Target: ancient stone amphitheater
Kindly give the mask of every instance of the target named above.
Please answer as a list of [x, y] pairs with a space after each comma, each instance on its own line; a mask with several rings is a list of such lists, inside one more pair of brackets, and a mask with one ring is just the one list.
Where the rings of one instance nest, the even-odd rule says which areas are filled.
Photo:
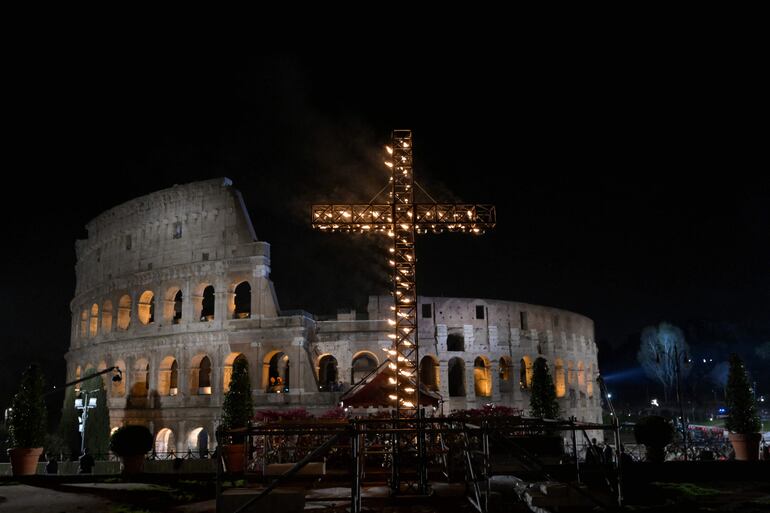
[[[72, 316], [71, 346], [66, 356], [68, 379], [77, 379], [91, 369], [101, 370], [117, 364], [124, 373], [121, 383], [107, 379], [111, 424], [142, 423], [156, 434], [156, 450], [199, 453], [213, 448], [213, 436], [235, 359], [247, 359], [257, 408], [303, 407], [319, 413], [336, 406], [345, 390], [378, 367], [390, 343], [387, 319], [390, 303], [389, 296], [370, 296], [367, 314], [350, 311], [322, 321], [305, 312], [281, 312], [270, 276], [270, 244], [258, 240], [241, 196], [227, 178], [176, 186], [147, 195], [107, 210], [87, 224], [88, 238], [77, 241], [77, 286], [71, 305]], [[495, 404], [528, 410], [532, 362], [540, 355], [548, 360], [564, 415], [588, 421], [600, 421], [600, 401], [594, 378], [598, 368], [593, 322], [585, 316], [554, 308], [509, 301], [464, 298], [420, 297], [418, 314], [422, 382], [442, 395], [444, 411]]]

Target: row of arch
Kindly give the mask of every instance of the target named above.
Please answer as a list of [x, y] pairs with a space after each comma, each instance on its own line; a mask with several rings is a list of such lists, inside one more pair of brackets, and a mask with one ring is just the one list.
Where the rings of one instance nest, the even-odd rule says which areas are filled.
[[[128, 330], [132, 320], [133, 300], [129, 294], [122, 294], [117, 301], [117, 311], [111, 299], [102, 300], [101, 306], [97, 303], [81, 310], [78, 335], [82, 338], [93, 338], [102, 333], [110, 333], [114, 329], [120, 331]], [[139, 323], [144, 326], [152, 324], [160, 319], [167, 324], [179, 324], [183, 318], [183, 304], [185, 300], [181, 287], [175, 286], [167, 289], [162, 298], [162, 311], [159, 312], [156, 303], [156, 294], [151, 290], [145, 290], [139, 294], [136, 304], [136, 313]], [[205, 283], [198, 286], [193, 295], [193, 318], [203, 322], [213, 321], [216, 316], [215, 289], [213, 285]], [[251, 284], [247, 281], [242, 281], [234, 286], [229, 292], [233, 295], [232, 300], [233, 319], [251, 318]]]
[[[567, 395], [567, 388], [578, 388], [585, 391], [589, 397], [593, 396], [593, 379], [586, 380], [586, 371], [589, 376], [593, 376], [593, 365], [589, 364], [587, 368], [582, 361], [578, 361], [576, 367], [572, 361], [567, 361], [566, 370], [562, 359], [557, 359], [552, 375], [558, 398]], [[491, 362], [487, 356], [479, 356], [474, 360], [473, 381], [475, 396], [492, 397], [493, 384]], [[448, 389], [450, 397], [466, 397], [466, 378], [465, 361], [458, 356], [448, 360]], [[319, 387], [321, 391], [334, 391], [339, 376], [336, 357], [328, 354], [321, 357], [318, 365]], [[420, 362], [420, 382], [431, 390], [438, 391], [440, 387], [440, 370], [439, 361], [434, 355], [425, 355]], [[357, 383], [377, 368], [377, 359], [370, 353], [359, 353], [353, 360], [351, 368], [351, 383]], [[498, 369], [501, 394], [513, 392], [514, 366], [510, 357], [500, 357]], [[527, 390], [531, 387], [534, 361], [531, 357], [525, 355], [519, 361], [519, 385], [522, 390]]]

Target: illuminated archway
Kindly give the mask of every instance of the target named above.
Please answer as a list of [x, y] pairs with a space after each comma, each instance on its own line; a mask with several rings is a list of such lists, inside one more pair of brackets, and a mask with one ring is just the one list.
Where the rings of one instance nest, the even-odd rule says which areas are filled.
[[474, 362], [474, 383], [476, 396], [483, 397], [490, 397], [492, 394], [492, 385], [490, 377], [490, 365], [488, 359], [482, 356], [478, 356]]
[[510, 357], [505, 356], [500, 358], [499, 363], [499, 371], [500, 389], [501, 393], [509, 393], [513, 391], [513, 366]]
[[148, 290], [143, 292], [140, 296], [138, 304], [138, 316], [139, 320], [144, 326], [154, 322], [155, 318], [155, 302], [154, 293]]
[[132, 303], [130, 295], [124, 295], [119, 299], [118, 314], [118, 320], [117, 325], [119, 330], [127, 330], [130, 324]]
[[113, 308], [111, 300], [105, 300], [102, 305], [101, 328], [102, 332], [106, 334], [112, 331]]
[[337, 391], [338, 373], [338, 363], [335, 357], [331, 355], [325, 355], [320, 358], [318, 370], [319, 378], [319, 389], [324, 392]]
[[375, 356], [368, 352], [358, 352], [352, 360], [351, 371], [351, 384], [355, 385], [365, 378], [377, 368], [378, 362]]
[[155, 444], [154, 446], [156, 455], [160, 458], [163, 459], [173, 456], [176, 450], [174, 432], [168, 428], [162, 428], [157, 434], [155, 438]]
[[435, 391], [439, 390], [440, 381], [439, 370], [439, 364], [436, 358], [431, 355], [426, 355], [421, 359], [420, 366], [420, 383], [430, 390]]
[[[239, 360], [247, 361], [246, 356], [241, 353], [234, 353], [229, 354], [225, 361], [223, 369], [223, 389], [226, 393], [230, 388], [230, 384], [232, 377], [233, 367], [236, 361], [241, 361]], [[246, 367], [248, 373], [248, 364]]]
[[248, 281], [243, 281], [236, 286], [234, 291], [235, 295], [234, 300], [234, 318], [237, 319], [251, 318], [251, 286]]
[[95, 302], [91, 307], [90, 311], [89, 332], [89, 336], [92, 338], [96, 337], [98, 333], [99, 317], [99, 307]]
[[562, 359], [556, 359], [555, 365], [554, 376], [554, 380], [556, 395], [559, 398], [566, 396], [566, 387], [564, 365]]

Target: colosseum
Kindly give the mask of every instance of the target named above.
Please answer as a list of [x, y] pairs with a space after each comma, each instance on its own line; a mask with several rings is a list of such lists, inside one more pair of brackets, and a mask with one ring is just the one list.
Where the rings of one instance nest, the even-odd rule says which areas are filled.
[[[304, 407], [318, 413], [338, 405], [342, 392], [379, 366], [390, 343], [387, 316], [392, 300], [387, 296], [370, 296], [367, 313], [348, 311], [323, 321], [305, 312], [281, 312], [271, 278], [270, 244], [258, 240], [241, 195], [226, 178], [175, 186], [133, 200], [106, 211], [87, 224], [88, 238], [76, 241], [76, 292], [71, 304], [72, 317], [71, 346], [66, 356], [68, 379], [113, 366], [123, 369], [123, 381], [107, 382], [112, 429], [126, 423], [145, 423], [156, 436], [156, 451], [195, 452], [213, 448], [212, 436], [221, 414], [221, 406], [235, 359], [247, 359], [256, 408]], [[587, 421], [601, 421], [600, 401], [592, 379], [598, 368], [593, 322], [585, 316], [559, 309], [510, 301], [422, 296], [419, 300], [420, 377], [424, 384], [442, 395], [444, 412], [493, 404], [528, 410], [532, 363], [539, 355], [549, 360], [563, 414]]]

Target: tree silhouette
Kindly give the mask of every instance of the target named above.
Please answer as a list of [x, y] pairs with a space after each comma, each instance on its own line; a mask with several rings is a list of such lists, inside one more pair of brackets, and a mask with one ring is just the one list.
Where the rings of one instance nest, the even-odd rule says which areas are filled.
[[548, 368], [547, 362], [543, 357], [539, 357], [534, 361], [530, 400], [531, 416], [553, 419], [559, 418], [559, 406], [556, 397], [556, 393], [554, 384]]
[[664, 401], [668, 401], [669, 392], [676, 384], [676, 367], [678, 358], [680, 378], [684, 379], [689, 373], [690, 367], [685, 365], [689, 349], [681, 329], [668, 323], [663, 322], [656, 326], [648, 326], [642, 331], [640, 348], [637, 354], [637, 359], [648, 377], [661, 383], [664, 394]]

